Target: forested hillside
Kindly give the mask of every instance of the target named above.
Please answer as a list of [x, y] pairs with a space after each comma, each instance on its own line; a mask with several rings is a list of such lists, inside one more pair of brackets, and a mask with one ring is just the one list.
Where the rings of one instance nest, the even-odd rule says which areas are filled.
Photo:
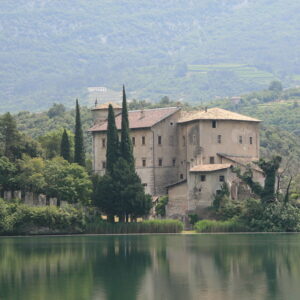
[[193, 0], [186, 1], [172, 0], [139, 0], [91, 1], [78, 0], [70, 1], [48, 0], [24, 0], [12, 1], [6, 0], [0, 2], [0, 61], [1, 65], [0, 78], [0, 111], [17, 111], [24, 110], [39, 111], [49, 108], [55, 101], [69, 106], [73, 105], [73, 101], [77, 96], [84, 102], [87, 98], [87, 86], [106, 86], [113, 89], [119, 90], [122, 83], [127, 83], [132, 98], [157, 100], [166, 94], [173, 99], [198, 103], [215, 97], [239, 94], [266, 87], [271, 80], [279, 79], [287, 86], [299, 83], [300, 77], [300, 39], [299, 35], [300, 25], [299, 18], [300, 4], [299, 0]]

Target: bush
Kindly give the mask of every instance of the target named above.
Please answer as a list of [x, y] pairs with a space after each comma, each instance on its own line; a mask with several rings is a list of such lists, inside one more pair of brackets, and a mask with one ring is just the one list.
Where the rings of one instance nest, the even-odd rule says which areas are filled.
[[0, 198], [0, 234], [19, 234], [66, 233], [78, 233], [83, 232], [85, 225], [85, 216], [83, 211], [70, 206], [67, 206], [63, 208], [59, 208], [51, 206], [41, 207], [32, 207], [16, 202], [6, 202]]
[[131, 223], [109, 223], [103, 220], [99, 220], [92, 223], [87, 224], [86, 233], [101, 234], [119, 234], [142, 233], [180, 233], [183, 229], [183, 223], [177, 220], [149, 220], [141, 222]]
[[194, 228], [198, 233], [202, 233], [207, 232], [205, 233], [220, 232], [243, 232], [248, 231], [246, 226], [241, 223], [236, 219], [232, 219], [230, 220], [224, 221], [208, 220], [204, 220], [200, 221], [195, 224]]

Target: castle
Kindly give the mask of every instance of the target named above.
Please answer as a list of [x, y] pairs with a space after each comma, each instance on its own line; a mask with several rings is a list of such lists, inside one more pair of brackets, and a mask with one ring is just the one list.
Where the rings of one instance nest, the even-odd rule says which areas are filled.
[[[178, 107], [163, 108], [129, 111], [128, 113], [136, 170], [140, 177], [147, 193], [152, 194], [154, 201], [159, 196], [168, 194], [169, 198], [167, 209], [167, 216], [181, 218], [190, 213], [196, 213], [200, 214], [202, 209], [211, 205], [215, 195], [220, 192], [222, 185], [226, 182], [232, 199], [239, 199], [247, 197], [251, 192], [237, 177], [231, 168], [235, 166], [244, 169], [251, 164], [254, 179], [263, 183], [263, 175], [261, 170], [252, 163], [259, 159], [259, 120], [219, 108], [212, 108], [196, 111], [187, 112]], [[101, 175], [105, 174], [107, 117], [109, 103], [96, 106], [92, 109], [94, 122], [94, 126], [89, 130], [93, 137], [93, 168], [95, 172]], [[121, 107], [117, 103], [112, 103], [115, 112], [117, 129], [121, 130]]]

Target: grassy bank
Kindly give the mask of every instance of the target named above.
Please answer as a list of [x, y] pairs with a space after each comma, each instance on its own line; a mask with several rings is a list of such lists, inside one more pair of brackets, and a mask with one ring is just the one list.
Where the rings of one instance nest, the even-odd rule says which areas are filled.
[[148, 220], [143, 222], [131, 223], [117, 223], [113, 224], [102, 221], [91, 223], [87, 225], [85, 233], [102, 234], [119, 234], [142, 233], [180, 233], [183, 229], [183, 223], [179, 221], [175, 220]]
[[223, 221], [209, 220], [203, 220], [198, 222], [194, 225], [194, 229], [199, 233], [208, 233], [229, 232], [244, 232], [248, 231], [248, 228], [234, 219], [230, 220]]

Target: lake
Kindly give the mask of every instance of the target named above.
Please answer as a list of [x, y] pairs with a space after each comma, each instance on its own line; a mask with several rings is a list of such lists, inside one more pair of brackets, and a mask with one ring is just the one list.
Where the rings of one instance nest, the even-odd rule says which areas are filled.
[[289, 299], [287, 300], [300, 299], [300, 234], [218, 234], [214, 235], [165, 235], [99, 236], [31, 237], [0, 238], [0, 299], [45, 300], [51, 299], [58, 300], [87, 300], [91, 299], [110, 300], [169, 300], [186, 300], [191, 299], [212, 300], [237, 299], [241, 300], [252, 299]]

